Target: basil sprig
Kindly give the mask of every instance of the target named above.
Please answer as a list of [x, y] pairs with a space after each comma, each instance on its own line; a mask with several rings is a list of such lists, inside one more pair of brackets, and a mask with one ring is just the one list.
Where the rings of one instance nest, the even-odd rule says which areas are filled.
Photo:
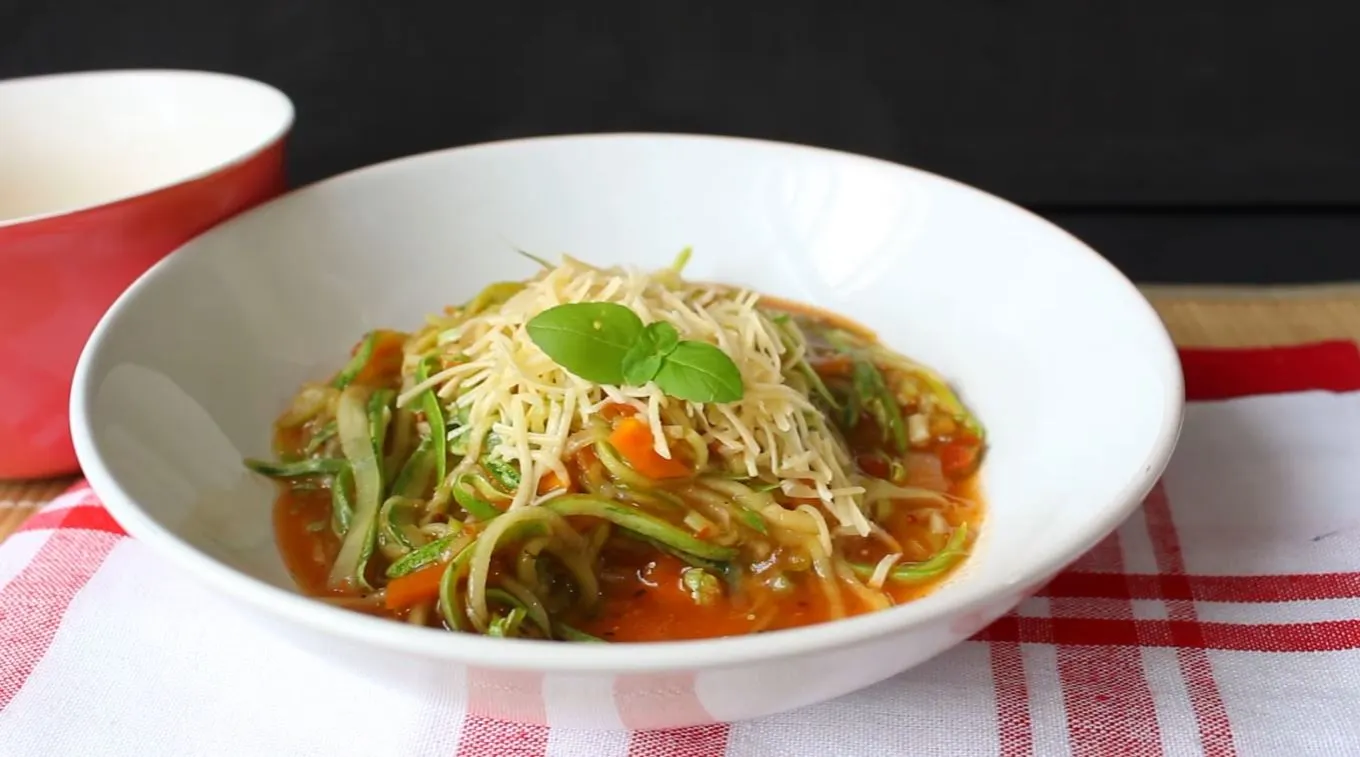
[[678, 331], [668, 322], [644, 324], [638, 315], [623, 305], [605, 302], [584, 302], [559, 305], [537, 314], [526, 325], [529, 336], [550, 358], [570, 372], [586, 380], [602, 384], [639, 386], [653, 380], [669, 397], [696, 402], [735, 402], [743, 397], [744, 389], [739, 369], [726, 353], [710, 343], [679, 339]]

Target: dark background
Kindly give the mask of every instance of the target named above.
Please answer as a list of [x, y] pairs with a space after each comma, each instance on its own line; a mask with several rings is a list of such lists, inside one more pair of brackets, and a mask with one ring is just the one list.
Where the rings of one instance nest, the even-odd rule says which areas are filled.
[[184, 67], [232, 72], [264, 80], [288, 92], [299, 109], [290, 162], [291, 180], [303, 183], [386, 158], [489, 139], [576, 131], [663, 130], [734, 134], [803, 142], [870, 154], [944, 173], [1027, 205], [1085, 239], [1140, 281], [1299, 282], [1360, 278], [1360, 4], [1345, 1], [1045, 0], [833, 3], [805, 0], [716, 4], [625, 0], [592, 3], [317, 0], [0, 0], [0, 78], [91, 68]]

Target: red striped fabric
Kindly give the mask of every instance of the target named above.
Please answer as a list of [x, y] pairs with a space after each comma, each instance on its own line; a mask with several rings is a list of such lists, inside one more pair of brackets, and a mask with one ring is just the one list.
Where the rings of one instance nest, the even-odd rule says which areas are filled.
[[[1057, 668], [1069, 725], [1069, 742], [1074, 755], [1079, 757], [1118, 754], [1145, 754], [1160, 741], [1156, 709], [1139, 650], [1136, 646], [1096, 644], [1059, 645], [1057, 652]], [[1102, 567], [1120, 574], [1125, 570], [1122, 551], [1117, 541], [1107, 540], [1095, 550]], [[1051, 600], [1051, 611], [1056, 618], [1084, 614], [1081, 604], [1085, 600], [1059, 597]], [[1126, 620], [1132, 620], [1132, 604], [1122, 601], [1117, 606], [1101, 608], [1105, 612]]]
[[[53, 531], [23, 570], [0, 589], [0, 713], [8, 705], [46, 653], [60, 626], [68, 606], [98, 569], [121, 536], [121, 529], [107, 527], [112, 521], [94, 501], [88, 487], [80, 486], [62, 499], [76, 499], [80, 503], [46, 512], [26, 523], [23, 531], [36, 530], [33, 521], [47, 524], [44, 529]], [[95, 535], [80, 533], [94, 525]]]
[[1030, 717], [1028, 685], [1020, 645], [1017, 640], [998, 640], [991, 643], [990, 660], [996, 693], [1002, 757], [1019, 757], [1033, 754], [1033, 731]]
[[622, 676], [614, 687], [622, 724], [632, 730], [628, 746], [628, 757], [662, 757], [666, 755], [682, 755], [686, 757], [703, 757], [725, 754], [730, 726], [722, 723], [686, 729], [659, 731], [655, 719], [658, 712], [683, 713], [684, 717], [699, 720], [711, 719], [695, 692], [695, 678], [692, 673], [679, 674], [654, 674]]
[[[1234, 754], [1231, 730], [1220, 692], [1203, 645], [1178, 648], [1177, 656], [1203, 746], [1209, 755]], [[1162, 583], [1177, 590], [1189, 588], [1184, 576], [1185, 568], [1180, 545], [1164, 486], [1158, 484], [1144, 503], [1144, 511]], [[1181, 598], [1167, 600], [1167, 610], [1171, 621], [1200, 626], [1193, 601]]]
[[[1139, 651], [1139, 647], [1175, 647], [1203, 748], [1208, 755], [1234, 754], [1232, 734], [1205, 650], [1281, 651], [1319, 651], [1360, 647], [1360, 620], [1252, 626], [1201, 622], [1196, 619], [1192, 600], [1250, 602], [1355, 596], [1360, 589], [1360, 574], [1213, 577], [1185, 575], [1177, 533], [1163, 489], [1159, 485], [1145, 510], [1158, 564], [1158, 575], [1128, 575], [1123, 569], [1119, 536], [1113, 533], [1038, 593], [1050, 601], [1051, 618], [1021, 617], [1013, 612], [974, 637], [992, 644], [992, 672], [996, 685], [997, 711], [1005, 754], [1032, 754], [1029, 700], [1018, 648], [1022, 644], [1055, 644], [1069, 727], [1069, 744], [1075, 754], [1161, 754], [1156, 715]], [[1332, 342], [1264, 349], [1181, 349], [1187, 401], [1208, 401], [1255, 395], [1320, 390], [1340, 392], [1360, 390], [1360, 352], [1352, 342]], [[1166, 599], [1169, 616], [1167, 620], [1133, 619], [1130, 599]], [[1112, 613], [1108, 604], [1099, 608], [1098, 617], [1085, 617], [1079, 600], [1088, 598], [1120, 600]]]
[[26, 520], [19, 530], [20, 532], [62, 529], [75, 529], [100, 531], [120, 536], [127, 534], [112, 517], [105, 508], [91, 497], [92, 504], [83, 504], [57, 510], [45, 510]]
[[[474, 669], [469, 672], [468, 693], [468, 709], [462, 728], [457, 757], [537, 757], [546, 753], [549, 736], [542, 686], [542, 674], [516, 671], [489, 671]], [[509, 722], [489, 716], [496, 712], [517, 722]]]
[[1203, 349], [1181, 350], [1180, 355], [1185, 380], [1187, 400], [1203, 401], [1311, 390], [1342, 392], [1360, 390], [1360, 353], [1352, 342], [1332, 341], [1296, 346], [1247, 349]]
[[1204, 576], [1178, 574], [1173, 577], [1149, 574], [1133, 575], [1115, 575], [1071, 569], [1061, 574], [1040, 591], [1040, 596], [1156, 600], [1191, 600], [1205, 602], [1267, 603], [1277, 602], [1360, 598], [1360, 574], [1347, 573], [1290, 574], [1250, 576]]

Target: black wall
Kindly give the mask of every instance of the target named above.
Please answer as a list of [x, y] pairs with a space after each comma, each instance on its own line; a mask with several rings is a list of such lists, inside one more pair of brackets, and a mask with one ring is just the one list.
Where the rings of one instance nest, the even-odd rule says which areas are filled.
[[379, 160], [459, 144], [530, 134], [610, 130], [702, 131], [783, 139], [862, 152], [938, 171], [1031, 206], [1084, 237], [1136, 279], [1171, 281], [1293, 281], [1360, 278], [1360, 14], [1352, 2], [1145, 0], [959, 0], [932, 2], [638, 2], [565, 3], [343, 0], [0, 0], [0, 78], [88, 68], [163, 66], [229, 71], [262, 79], [290, 93], [300, 110], [289, 170], [298, 184]]

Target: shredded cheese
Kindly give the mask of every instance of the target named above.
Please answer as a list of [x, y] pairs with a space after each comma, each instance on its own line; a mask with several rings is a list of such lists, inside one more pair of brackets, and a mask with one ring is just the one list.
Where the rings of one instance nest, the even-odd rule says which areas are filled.
[[885, 556], [877, 563], [873, 572], [867, 583], [868, 586], [873, 589], [881, 589], [887, 578], [891, 570], [902, 557], [901, 553], [894, 553]]
[[[559, 266], [544, 270], [500, 306], [475, 315], [438, 336], [437, 342], [462, 360], [401, 393], [399, 404], [403, 406], [434, 386], [451, 415], [465, 409], [468, 420], [468, 452], [459, 467], [465, 471], [485, 453], [518, 463], [521, 479], [510, 509], [538, 504], [538, 481], [551, 471], [563, 476], [562, 458], [568, 451], [568, 439], [591, 423], [607, 403], [630, 404], [649, 425], [657, 454], [672, 457], [665, 418], [686, 418], [713, 454], [709, 461], [740, 475], [771, 477], [779, 481], [785, 494], [815, 502], [840, 524], [863, 536], [871, 531], [858, 503], [864, 490], [847, 477], [848, 453], [809, 398], [785, 381], [785, 371], [798, 356], [781, 338], [779, 328], [757, 305], [761, 297], [752, 291], [683, 281], [671, 270], [651, 274], [618, 268], [601, 269], [568, 258]], [[600, 386], [569, 373], [541, 351], [529, 336], [525, 324], [537, 314], [559, 304], [588, 301], [612, 302], [627, 306], [646, 323], [665, 321], [675, 327], [681, 339], [709, 342], [721, 348], [738, 366], [744, 385], [744, 398], [731, 404], [697, 403], [669, 398], [653, 382], [641, 387]], [[830, 536], [825, 520], [817, 513], [817, 534], [828, 554]]]

